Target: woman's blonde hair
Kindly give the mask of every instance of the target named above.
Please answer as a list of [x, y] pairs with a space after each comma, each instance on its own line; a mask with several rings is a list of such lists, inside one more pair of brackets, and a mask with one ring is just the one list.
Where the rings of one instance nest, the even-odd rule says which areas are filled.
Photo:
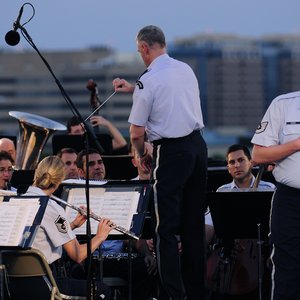
[[35, 172], [34, 181], [33, 185], [38, 187], [43, 190], [45, 190], [57, 186], [62, 182], [65, 177], [64, 163], [63, 162], [58, 156], [49, 156], [47, 157], [46, 157], [39, 163]]

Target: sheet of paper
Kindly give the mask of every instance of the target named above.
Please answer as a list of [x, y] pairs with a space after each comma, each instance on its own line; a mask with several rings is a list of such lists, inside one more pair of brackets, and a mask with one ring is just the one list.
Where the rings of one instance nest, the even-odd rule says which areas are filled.
[[[118, 226], [122, 227], [129, 231], [133, 216], [136, 213], [140, 195], [140, 193], [136, 191], [110, 191], [106, 192], [105, 188], [92, 188], [90, 191], [90, 207], [92, 212], [96, 215], [102, 218], [108, 218]], [[86, 206], [85, 203], [85, 189], [75, 188], [70, 190], [68, 197], [68, 203], [78, 207], [82, 205]], [[74, 209], [67, 207], [66, 212], [70, 222], [72, 222], [75, 218], [77, 213]], [[91, 219], [91, 231], [93, 235], [97, 232], [98, 221]], [[79, 228], [75, 229], [75, 234], [86, 234], [86, 227], [85, 224]], [[120, 234], [120, 231], [113, 230], [110, 234]]]
[[32, 226], [33, 222], [38, 211], [40, 207], [40, 203], [38, 198], [25, 198], [27, 199], [21, 198], [11, 198], [10, 201], [12, 203], [18, 203], [18, 205], [25, 207], [25, 206], [28, 207], [28, 214], [26, 222], [26, 226]]
[[22, 240], [24, 228], [25, 228], [29, 212], [29, 207], [20, 205], [18, 203], [2, 202], [0, 204], [0, 246], [18, 246]]

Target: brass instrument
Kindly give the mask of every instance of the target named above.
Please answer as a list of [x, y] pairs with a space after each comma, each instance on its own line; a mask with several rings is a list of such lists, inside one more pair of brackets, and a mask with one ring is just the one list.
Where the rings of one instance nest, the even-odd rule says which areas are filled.
[[34, 170], [37, 166], [39, 159], [41, 153], [48, 139], [53, 132], [59, 130], [66, 130], [66, 126], [63, 125], [57, 122], [41, 116], [28, 113], [24, 112], [14, 111], [10, 111], [9, 115], [17, 119], [19, 123], [19, 134], [17, 144], [17, 152], [15, 166], [15, 170]]
[[259, 166], [259, 170], [255, 178], [255, 180], [253, 184], [253, 188], [258, 188], [259, 183], [261, 180], [263, 173], [265, 170], [265, 165], [263, 164]]
[[[77, 211], [81, 214], [83, 215], [87, 215], [87, 211], [79, 207], [73, 205], [64, 200], [53, 195], [51, 195], [50, 198], [67, 206]], [[118, 226], [115, 224], [112, 225], [116, 227], [114, 229], [120, 232], [133, 238], [138, 240], [139, 239], [135, 234], [135, 233], [130, 231], [123, 227], [119, 226]], [[91, 213], [90, 212], [90, 217], [98, 222], [101, 221], [102, 217], [95, 215], [97, 214]]]

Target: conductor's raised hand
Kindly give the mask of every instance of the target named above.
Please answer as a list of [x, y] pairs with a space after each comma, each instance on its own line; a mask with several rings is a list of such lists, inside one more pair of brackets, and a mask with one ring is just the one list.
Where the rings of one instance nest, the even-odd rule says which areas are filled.
[[133, 92], [134, 90], [134, 86], [127, 81], [127, 80], [119, 78], [115, 78], [112, 82], [113, 85], [116, 92]]

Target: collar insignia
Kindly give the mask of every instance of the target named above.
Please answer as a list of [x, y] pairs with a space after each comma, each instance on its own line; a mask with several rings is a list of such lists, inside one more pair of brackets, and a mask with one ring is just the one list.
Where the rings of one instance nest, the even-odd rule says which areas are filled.
[[139, 88], [139, 89], [143, 89], [144, 87], [142, 82], [138, 80], [137, 79], [136, 84]]

